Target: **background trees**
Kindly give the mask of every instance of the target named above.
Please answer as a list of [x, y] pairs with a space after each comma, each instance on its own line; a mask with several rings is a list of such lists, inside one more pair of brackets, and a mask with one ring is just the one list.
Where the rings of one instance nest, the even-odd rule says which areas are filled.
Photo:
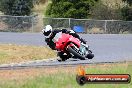
[[125, 1], [129, 4], [123, 7], [121, 13], [122, 11], [123, 20], [126, 20], [131, 21], [132, 19], [132, 0], [122, 0]]
[[[50, 0], [50, 3], [48, 3], [48, 7], [43, 3], [49, 2], [49, 0], [0, 0], [0, 11], [6, 15], [20, 16], [31, 15], [32, 13], [32, 9], [34, 6], [34, 2], [39, 5], [40, 3], [45, 10], [46, 7], [45, 15], [49, 17], [70, 18], [88, 18], [92, 19], [107, 20], [132, 20], [132, 0]], [[44, 12], [43, 10], [42, 14]], [[41, 9], [40, 11], [42, 11]]]
[[92, 7], [91, 12], [91, 18], [97, 19], [100, 20], [121, 20], [122, 18], [121, 12], [122, 4], [121, 3], [125, 4], [122, 2], [116, 2], [116, 0], [113, 4], [112, 2], [114, 1], [110, 1], [106, 0], [108, 1], [105, 1], [101, 0], [103, 1], [100, 0], [96, 5]]
[[46, 11], [46, 16], [51, 17], [56, 17], [77, 18], [88, 18], [92, 19], [107, 20], [132, 20], [132, 0], [50, 0], [53, 2], [49, 4]]
[[50, 3], [46, 11], [46, 15], [50, 17], [58, 17], [73, 18], [89, 18], [90, 14], [90, 10], [92, 7], [93, 6], [97, 3], [98, 0], [52, 0], [52, 3]]
[[1, 11], [6, 15], [12, 15], [15, 16], [13, 15], [19, 16], [30, 15], [32, 12], [33, 5], [33, 1], [31, 0], [1, 0], [0, 3], [0, 11]]

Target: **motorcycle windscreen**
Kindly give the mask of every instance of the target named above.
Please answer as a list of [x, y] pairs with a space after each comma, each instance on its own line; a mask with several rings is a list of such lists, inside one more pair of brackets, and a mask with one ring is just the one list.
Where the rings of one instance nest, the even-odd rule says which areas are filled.
[[59, 34], [58, 32], [52, 40], [54, 43], [58, 42], [59, 39], [62, 38], [62, 32], [59, 32]]

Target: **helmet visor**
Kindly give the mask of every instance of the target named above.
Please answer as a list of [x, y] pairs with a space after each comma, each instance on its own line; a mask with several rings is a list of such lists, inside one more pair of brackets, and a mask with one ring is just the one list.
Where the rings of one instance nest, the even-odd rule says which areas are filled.
[[50, 31], [44, 32], [45, 37], [46, 36], [49, 36], [51, 32], [51, 29]]

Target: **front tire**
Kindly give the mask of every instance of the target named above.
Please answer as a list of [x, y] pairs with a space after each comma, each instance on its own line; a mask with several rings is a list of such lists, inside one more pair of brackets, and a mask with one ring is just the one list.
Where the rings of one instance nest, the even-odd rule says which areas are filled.
[[90, 52], [87, 56], [88, 59], [92, 59], [94, 56], [95, 55], [91, 53]]

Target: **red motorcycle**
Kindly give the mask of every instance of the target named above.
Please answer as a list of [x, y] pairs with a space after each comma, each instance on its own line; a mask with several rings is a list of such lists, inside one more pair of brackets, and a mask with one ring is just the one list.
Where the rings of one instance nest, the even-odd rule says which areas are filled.
[[85, 60], [86, 58], [91, 59], [95, 56], [94, 55], [87, 45], [82, 43], [81, 42], [80, 40], [76, 38], [71, 35], [60, 32], [58, 33], [57, 33], [53, 39], [53, 40], [56, 45], [56, 49], [58, 52], [58, 54], [64, 54], [62, 55], [57, 55], [60, 56], [61, 60], [57, 60], [60, 61], [64, 61], [70, 58], [77, 58], [81, 60]]

